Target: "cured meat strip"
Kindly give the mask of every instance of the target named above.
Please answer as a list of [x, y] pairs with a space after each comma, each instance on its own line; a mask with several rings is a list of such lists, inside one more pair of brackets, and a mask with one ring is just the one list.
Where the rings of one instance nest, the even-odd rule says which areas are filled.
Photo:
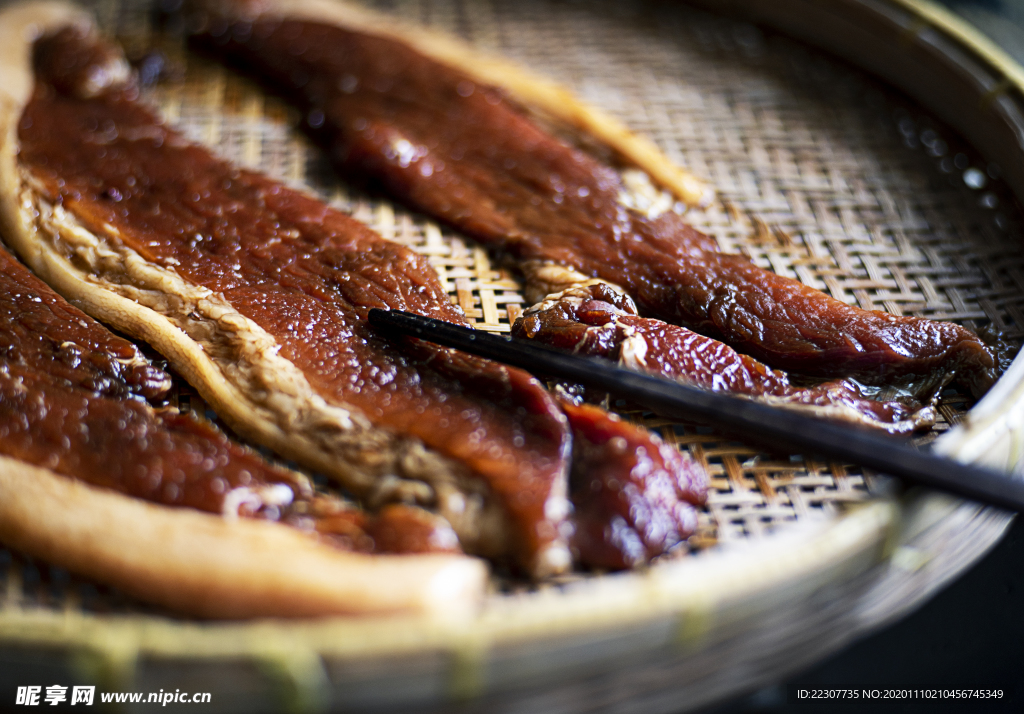
[[[170, 376], [147, 362], [130, 342], [117, 337], [57, 295], [4, 250], [0, 249], [0, 538], [8, 544], [150, 600], [189, 613], [214, 616], [277, 615], [418, 609], [427, 604], [422, 594], [439, 574], [456, 579], [459, 587], [479, 587], [480, 575], [436, 560], [431, 564], [407, 561], [413, 572], [405, 571], [409, 595], [388, 603], [362, 599], [366, 564], [319, 543], [373, 552], [458, 552], [452, 529], [431, 514], [396, 505], [373, 518], [349, 509], [337, 499], [314, 495], [305, 477], [269, 463], [211, 427], [171, 410], [154, 411], [141, 397], [161, 398], [170, 386]], [[349, 585], [324, 595], [302, 574], [266, 571], [246, 549], [256, 544], [265, 546], [261, 558], [279, 558], [282, 538], [289, 554], [337, 577], [339, 565]], [[292, 525], [295, 531], [273, 524], [270, 534], [237, 525], [237, 516]], [[248, 555], [233, 566], [250, 569], [241, 577], [219, 559]], [[145, 510], [132, 517], [141, 501], [184, 508]], [[272, 584], [281, 575], [292, 579], [285, 589]], [[216, 514], [216, 518], [187, 516], [191, 510]], [[122, 529], [130, 529], [131, 540], [124, 543]], [[349, 528], [339, 528], [342, 517], [350, 518]]]
[[[909, 405], [896, 401], [878, 401], [865, 397], [855, 383], [839, 380], [805, 388], [793, 386], [786, 375], [739, 353], [722, 343], [687, 329], [637, 315], [636, 307], [628, 296], [602, 281], [591, 281], [553, 295], [525, 311], [512, 327], [513, 336], [537, 341], [581, 354], [610, 358], [629, 368], [658, 374], [709, 390], [724, 391], [765, 400], [772, 404], [809, 411], [820, 416], [866, 424], [884, 429], [892, 433], [906, 433], [934, 424], [935, 411], [911, 398]], [[942, 386], [942, 382], [933, 386], [933, 392]]]
[[82, 388], [113, 398], [136, 395], [150, 399], [160, 399], [166, 395], [172, 384], [169, 375], [149, 363], [130, 342], [117, 337], [68, 303], [32, 274], [6, 251], [0, 248], [0, 363], [20, 365], [45, 372], [55, 383]]
[[[254, 453], [234, 443], [216, 429], [174, 412], [157, 412], [140, 401], [105, 398], [86, 389], [68, 388], [60, 384], [46, 371], [0, 361], [0, 454], [143, 500], [170, 506], [182, 506], [229, 517], [242, 516], [281, 522], [323, 535], [326, 540], [347, 550], [366, 552], [460, 552], [453, 532], [445, 521], [419, 509], [388, 510], [377, 516], [368, 516], [335, 498], [314, 495], [308, 481], [299, 474], [271, 465]], [[403, 521], [409, 531], [401, 540], [387, 532]]]
[[6, 545], [117, 588], [146, 601], [193, 615], [218, 618], [323, 616], [328, 614], [463, 613], [473, 608], [481, 596], [487, 572], [476, 559], [439, 554], [410, 556], [360, 555], [325, 545], [295, 529], [254, 519], [229, 520], [190, 509], [169, 508], [122, 496], [0, 455], [0, 538]]
[[[825, 377], [853, 376], [872, 385], [914, 379], [938, 370], [955, 373], [979, 395], [998, 377], [999, 357], [971, 331], [957, 325], [856, 309], [798, 282], [758, 268], [742, 256], [719, 253], [713, 240], [686, 224], [672, 208], [673, 198], [655, 188], [645, 173], [622, 174], [600, 160], [555, 138], [537, 125], [503, 90], [483, 81], [462, 54], [436, 50], [436, 43], [413, 45], [394, 31], [348, 27], [345, 12], [287, 2], [236, 2], [206, 2], [216, 10], [199, 36], [203, 45], [264, 80], [296, 101], [307, 113], [307, 123], [346, 174], [371, 181], [409, 205], [443, 221], [527, 265], [554, 263], [622, 286], [646, 314], [689, 327], [778, 368]], [[460, 57], [465, 63], [457, 68], [449, 61]]]
[[[211, 429], [179, 415], [151, 410], [138, 395], [159, 398], [168, 388], [167, 374], [145, 363], [131, 344], [115, 336], [58, 297], [6, 254], [0, 254], [0, 430], [0, 538], [5, 544], [156, 603], [191, 614], [211, 617], [302, 616], [349, 613], [383, 613], [467, 610], [480, 598], [487, 571], [478, 560], [452, 555], [372, 556], [343, 552], [333, 544], [352, 546], [335, 523], [346, 506], [336, 499], [312, 498], [305, 478], [268, 463]], [[3, 240], [26, 247], [27, 226], [18, 219], [25, 197], [15, 164], [15, 128], [32, 81], [27, 62], [33, 36], [44, 29], [89, 23], [75, 8], [51, 3], [13, 7], [0, 12], [0, 70], [6, 81], [0, 91], [0, 199]], [[402, 532], [431, 538], [420, 512], [381, 512], [362, 532], [374, 541], [363, 548], [399, 547], [409, 551], [414, 543], [387, 541], [387, 526], [413, 517], [418, 523]], [[54, 275], [50, 256], [39, 242], [31, 252], [38, 267]], [[156, 500], [156, 504], [124, 495], [125, 491]], [[223, 518], [224, 511], [254, 518]], [[167, 502], [197, 508], [167, 508]], [[451, 549], [433, 542], [434, 550]], [[297, 527], [267, 522], [276, 519]]]
[[39, 82], [20, 119], [15, 180], [20, 203], [8, 213], [18, 251], [51, 283], [124, 331], [148, 340], [169, 358], [232, 426], [300, 462], [334, 476], [373, 508], [395, 500], [434, 508], [452, 524], [467, 551], [511, 561], [536, 576], [565, 569], [570, 563], [566, 541], [566, 485], [570, 440], [564, 415], [540, 384], [525, 373], [426, 344], [397, 347], [370, 331], [364, 316], [373, 306], [411, 310], [449, 321], [463, 321], [424, 258], [379, 236], [349, 217], [258, 174], [237, 169], [175, 133], [137, 99], [137, 91], [117, 67], [123, 60], [86, 30], [72, 26], [41, 39], [34, 50]]
[[232, 513], [276, 518], [296, 495], [307, 500], [313, 492], [305, 477], [271, 465], [251, 452], [230, 442], [223, 434], [188, 417], [167, 411], [158, 413], [134, 395], [162, 396], [170, 386], [170, 377], [148, 363], [131, 343], [119, 338], [62, 299], [6, 252], [0, 250], [0, 453], [127, 494], [168, 505], [182, 505], [222, 514], [230, 497]]
[[4, 250], [0, 250], [0, 454], [133, 497], [170, 506], [183, 506], [230, 517], [241, 516], [278, 521], [321, 533], [331, 542], [347, 549], [369, 552], [459, 552], [455, 537], [446, 522], [417, 509], [394, 505], [376, 516], [368, 516], [335, 499], [314, 495], [308, 478], [271, 464], [211, 426], [168, 409], [156, 411], [139, 397], [164, 397], [171, 382], [168, 375], [145, 360], [134, 345], [118, 337], [61, 298]]
[[570, 492], [575, 509], [575, 529], [572, 546], [580, 561], [588, 566], [617, 570], [641, 565], [668, 551], [691, 535], [697, 527], [697, 506], [706, 502], [707, 476], [697, 464], [652, 434], [592, 405], [563, 402], [563, 406], [573, 425], [574, 455]]

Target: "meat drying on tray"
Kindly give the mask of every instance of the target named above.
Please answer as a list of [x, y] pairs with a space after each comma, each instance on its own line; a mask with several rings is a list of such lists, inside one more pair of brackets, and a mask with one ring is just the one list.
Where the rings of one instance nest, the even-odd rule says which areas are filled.
[[[308, 478], [270, 463], [213, 428], [173, 409], [154, 409], [144, 400], [164, 397], [172, 383], [168, 374], [146, 361], [132, 344], [114, 335], [52, 291], [7, 252], [0, 249], [0, 514], [0, 539], [9, 544], [157, 603], [206, 615], [313, 614], [331, 612], [388, 611], [432, 606], [418, 594], [387, 600], [366, 587], [367, 556], [350, 558], [342, 550], [458, 551], [449, 529], [437, 516], [396, 505], [371, 518], [335, 497], [314, 493]], [[275, 588], [274, 583], [247, 583], [221, 561], [241, 555], [236, 539], [246, 538], [261, 549], [260, 558], [299, 558], [329, 574], [323, 584], [295, 572], [289, 588]], [[463, 582], [453, 590], [480, 588], [480, 574], [449, 557], [434, 557], [415, 564], [407, 573], [410, 588], [428, 589], [438, 577]], [[185, 507], [219, 516], [181, 521], [178, 542], [159, 532], [164, 523], [154, 509], [132, 511], [120, 494], [164, 506]], [[250, 528], [234, 529], [213, 524], [240, 517], [290, 525], [296, 533], [276, 537]], [[397, 543], [379, 535], [413, 518], [421, 542]], [[141, 548], [136, 538], [153, 547], [152, 540], [134, 529], [155, 527], [160, 557]], [[101, 490], [81, 486], [70, 490], [56, 474], [74, 477]], [[99, 525], [114, 541], [87, 537], [90, 525]], [[199, 551], [212, 546], [220, 552], [213, 562], [205, 561]], [[354, 573], [361, 586], [337, 588], [339, 579], [351, 579]], [[152, 571], [140, 567], [139, 558], [158, 564]], [[78, 507], [83, 501], [96, 507], [91, 514]], [[155, 522], [140, 525], [133, 514]], [[384, 571], [371, 568], [375, 579]]]
[[[632, 335], [632, 348], [652, 338], [649, 353], [700, 350], [690, 363], [646, 363], [644, 368], [704, 386], [755, 395], [900, 432], [929, 425], [934, 416], [926, 406], [942, 385], [955, 378], [979, 397], [999, 376], [1003, 354], [960, 325], [858, 309], [791, 279], [760, 269], [744, 256], [719, 252], [715, 241], [684, 222], [682, 203], [704, 199], [695, 185], [672, 174], [663, 157], [640, 149], [613, 123], [498, 62], [482, 59], [451, 41], [400, 28], [350, 7], [328, 2], [223, 0], [201, 3], [193, 19], [199, 45], [288, 96], [306, 112], [306, 124], [346, 175], [374, 186], [507, 256], [523, 274], [532, 300], [598, 279], [634, 301], [644, 318], [620, 315], [613, 321]], [[595, 333], [572, 311], [563, 311], [560, 322], [539, 330], [517, 326], [518, 335], [565, 346], [576, 335]], [[849, 380], [798, 390], [790, 387], [780, 369], [811, 377]], [[898, 387], [906, 402], [871, 403], [868, 397], [879, 386]], [[575, 145], [545, 130], [537, 117], [575, 135]], [[708, 383], [707, 369], [736, 375]], [[691, 329], [701, 336], [660, 325], [656, 319]], [[537, 313], [534, 328], [546, 318]]]
[[[70, 420], [40, 418], [3, 446], [25, 474], [31, 464], [159, 503], [278, 520], [311, 532], [307, 544], [322, 558], [325, 544], [335, 549], [404, 552], [465, 550], [537, 579], [580, 565], [621, 568], [644, 563], [677, 545], [693, 532], [707, 477], [699, 466], [649, 432], [592, 406], [561, 405], [538, 381], [523, 372], [427, 343], [393, 343], [372, 332], [365, 315], [373, 307], [405, 309], [466, 325], [425, 259], [312, 198], [251, 171], [240, 170], [178, 135], [138, 98], [139, 90], [118, 49], [99, 38], [85, 17], [61, 5], [8, 10], [3, 24], [24, 47], [23, 63], [4, 68], [21, 82], [3, 103], [8, 132], [2, 151], [4, 237], [37, 274], [93, 315], [159, 350], [237, 432], [337, 481], [366, 511], [354, 511], [338, 498], [313, 494], [306, 478], [267, 463], [205, 426], [149, 408], [122, 378], [116, 398], [76, 377], [71, 396], [46, 392], [64, 379], [40, 365], [9, 399], [79, 399], [90, 407], [81, 437], [69, 434]], [[348, 557], [338, 567], [367, 565], [365, 587], [378, 560], [382, 589], [407, 564], [409, 593], [368, 604], [371, 593], [343, 589], [330, 603], [322, 592], [298, 593], [298, 605], [278, 595], [259, 606], [211, 609], [144, 588], [125, 588], [177, 608], [207, 614], [288, 614], [434, 607], [445, 594], [455, 608], [479, 592], [478, 561], [451, 555]], [[112, 578], [102, 567], [48, 548], [56, 525], [44, 521], [40, 530], [10, 522], [3, 539], [94, 576]], [[60, 460], [38, 454], [44, 436], [64, 445]], [[579, 464], [600, 464], [600, 474], [579, 487]], [[452, 563], [451, 583], [442, 587], [429, 575]], [[51, 337], [68, 318], [59, 311], [48, 318]], [[571, 472], [573, 501], [586, 526], [576, 529], [569, 498]], [[134, 449], [141, 459], [103, 471]], [[203, 470], [200, 474], [183, 466], [200, 451]], [[29, 26], [47, 30], [30, 46]], [[92, 359], [122, 364], [95, 349]], [[161, 388], [166, 375], [146, 366]]]
[[[99, 499], [129, 523], [140, 503], [62, 479], [55, 472], [157, 502], [252, 517], [217, 521], [227, 554], [246, 543], [238, 528], [260, 527], [261, 537], [292, 538], [307, 559], [329, 559], [334, 572], [356, 574], [356, 584], [329, 598], [325, 580], [281, 588], [298, 567], [263, 565], [212, 614], [304, 614], [364, 610], [385, 578], [402, 572], [409, 594], [376, 609], [427, 609], [468, 602], [480, 593], [479, 562], [458, 553], [483, 556], [522, 575], [540, 579], [576, 566], [617, 569], [639, 566], [671, 550], [693, 533], [708, 483], [702, 468], [656, 435], [597, 407], [554, 396], [526, 373], [423, 342], [387, 340], [368, 326], [370, 308], [402, 309], [464, 325], [467, 318], [452, 304], [426, 259], [312, 198], [254, 172], [238, 169], [170, 129], [144, 102], [119, 49], [99, 39], [87, 18], [64, 5], [9, 9], [0, 32], [23, 52], [8, 57], [0, 164], [5, 239], [38, 275], [95, 317], [155, 346], [236, 432], [336, 481], [361, 507], [311, 489], [307, 478], [270, 464], [206, 426], [150, 408], [140, 397], [158, 397], [166, 377], [148, 365], [149, 394], [119, 373], [112, 393], [94, 377], [36, 368], [7, 399], [82, 399], [105, 417], [145, 425], [99, 448], [64, 438], [65, 423], [45, 421], [4, 445], [4, 466], [84, 501]], [[933, 391], [954, 376], [980, 394], [998, 375], [1000, 355], [962, 326], [860, 311], [726, 253], [682, 220], [683, 203], [706, 199], [701, 186], [616, 124], [498, 63], [465, 64], [472, 55], [433, 35], [365, 31], [363, 14], [337, 4], [218, 3], [202, 24], [200, 43], [264, 77], [305, 106], [309, 125], [346, 172], [445, 222], [514, 260], [534, 297], [550, 296], [515, 326], [516, 333], [712, 388], [729, 390], [903, 433], [930, 424]], [[128, 450], [155, 449], [158, 459], [212, 449], [217, 470], [176, 482], [172, 468], [147, 481], [145, 474], [101, 470]], [[124, 583], [81, 553], [61, 559], [47, 519], [32, 529], [16, 519], [2, 532], [5, 540], [98, 577]], [[589, 152], [554, 136], [534, 121], [541, 109], [586, 140]], [[146, 505], [178, 537], [198, 513]], [[159, 583], [134, 592], [176, 608], [211, 614], [186, 599], [158, 598]], [[63, 459], [43, 459], [31, 449], [44, 434], [63, 444]], [[816, 387], [796, 387], [775, 367], [833, 379]], [[898, 385], [899, 400], [875, 401], [866, 385]], [[345, 550], [446, 553], [395, 556], [347, 554]], [[70, 306], [47, 319], [59, 326]], [[42, 31], [33, 46], [27, 27]]]

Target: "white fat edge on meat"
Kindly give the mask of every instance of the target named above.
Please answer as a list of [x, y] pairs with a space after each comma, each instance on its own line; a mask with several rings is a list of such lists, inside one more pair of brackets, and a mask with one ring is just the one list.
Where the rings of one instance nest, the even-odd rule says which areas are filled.
[[[154, 265], [121, 244], [88, 231], [64, 208], [48, 204], [31, 186], [31, 177], [24, 176], [20, 202], [23, 216], [31, 221], [34, 241], [23, 254], [34, 256], [37, 270], [94, 316], [153, 344], [165, 354], [234, 430], [308, 467], [334, 477], [369, 502], [386, 501], [375, 493], [382, 475], [424, 484], [415, 492], [452, 524], [467, 551], [494, 557], [511, 541], [511, 527], [502, 505], [490, 496], [486, 483], [472, 476], [465, 466], [427, 449], [419, 440], [374, 428], [358, 410], [343, 404], [331, 404], [315, 393], [302, 372], [280, 354], [275, 339], [229, 304], [222, 295], [187, 282], [169, 266]], [[540, 557], [539, 571], [556, 572], [563, 566], [558, 542]], [[109, 298], [96, 297], [100, 290], [137, 304], [144, 316], [120, 303], [111, 309]]]
[[670, 210], [674, 210], [678, 213], [685, 212], [686, 206], [680, 202], [668, 191], [657, 187], [646, 172], [636, 169], [628, 169], [621, 172], [622, 187], [617, 197], [617, 203], [651, 220], [655, 219]]

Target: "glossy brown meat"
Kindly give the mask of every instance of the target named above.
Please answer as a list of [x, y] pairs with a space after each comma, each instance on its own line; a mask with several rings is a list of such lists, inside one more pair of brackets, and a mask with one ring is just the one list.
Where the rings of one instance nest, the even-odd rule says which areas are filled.
[[[486, 483], [515, 526], [508, 548], [522, 564], [558, 538], [558, 517], [548, 502], [561, 498], [570, 447], [565, 418], [540, 384], [522, 372], [425, 344], [399, 349], [370, 330], [364, 316], [371, 307], [406, 309], [461, 324], [466, 318], [453, 306], [426, 260], [407, 248], [384, 240], [350, 217], [257, 174], [236, 169], [163, 125], [157, 116], [139, 102], [131, 86], [89, 97], [59, 91], [66, 83], [60, 76], [39, 85], [21, 120], [19, 160], [40, 191], [98, 234], [111, 235], [110, 225], [123, 244], [155, 264], [170, 266], [186, 281], [209, 288], [277, 339], [282, 355], [301, 370], [314, 390], [328, 402], [358, 408], [376, 427], [415, 437]], [[73, 61], [46, 60], [47, 54], [70, 52], [84, 39], [68, 31], [37, 43], [37, 67], [79, 67]]]
[[594, 282], [564, 291], [527, 310], [513, 325], [513, 337], [533, 340], [581, 354], [612, 359], [627, 367], [660, 375], [706, 389], [762, 398], [776, 405], [807, 410], [824, 417], [864, 423], [895, 433], [906, 433], [934, 424], [934, 410], [909, 397], [906, 402], [873, 400], [865, 397], [856, 384], [841, 379], [806, 388], [792, 386], [786, 375], [736, 351], [722, 343], [687, 329], [652, 319], [637, 316], [634, 304], [627, 296], [604, 283]]
[[448, 524], [409, 507], [384, 508], [379, 515], [358, 514], [358, 538], [350, 526], [338, 533], [333, 513], [344, 505], [337, 499], [313, 494], [307, 480], [291, 471], [274, 466], [209, 425], [171, 410], [155, 410], [139, 397], [162, 397], [170, 386], [170, 376], [147, 362], [130, 342], [116, 336], [56, 294], [5, 251], [0, 248], [0, 454], [144, 500], [170, 506], [183, 506], [214, 513], [279, 521], [322, 533], [328, 540], [346, 549], [370, 552], [458, 552], [458, 544]]
[[328, 504], [316, 504], [313, 510], [318, 513], [315, 526], [318, 531], [345, 549], [363, 552], [393, 553], [462, 552], [457, 536], [450, 525], [441, 517], [420, 508], [401, 504], [388, 504], [374, 514], [350, 508], [339, 509]]
[[171, 384], [170, 376], [146, 361], [132, 343], [114, 335], [68, 303], [33, 275], [6, 250], [0, 250], [0, 362], [46, 371], [51, 380], [69, 387], [81, 387], [93, 392], [118, 398], [133, 394], [156, 400], [165, 395]]
[[653, 216], [628, 208], [630, 193], [617, 172], [541, 130], [496, 88], [475, 84], [466, 74], [427, 58], [398, 41], [311, 22], [264, 17], [250, 24], [211, 19], [200, 39], [203, 45], [264, 79], [300, 103], [307, 112], [307, 123], [329, 148], [337, 164], [350, 175], [373, 181], [401, 200], [522, 261], [550, 261], [624, 287], [646, 314], [689, 327], [779, 368], [824, 377], [854, 376], [868, 384], [914, 379], [941, 369], [959, 376], [978, 394], [998, 377], [998, 356], [969, 330], [953, 324], [865, 311], [845, 304], [796, 281], [760, 269], [741, 256], [718, 253], [714, 241], [689, 226], [672, 209]]
[[[236, 513], [249, 516], [265, 506], [260, 491], [277, 482], [288, 485], [279, 505], [287, 505], [293, 498], [292, 490], [305, 489], [308, 497], [308, 486], [289, 472], [272, 467], [256, 455], [230, 443], [223, 434], [187, 416], [165, 411], [158, 414], [142, 401], [106, 398], [84, 389], [57, 385], [46, 371], [29, 369], [7, 363], [0, 365], [0, 449], [5, 455], [148, 501], [218, 513], [225, 511], [225, 498], [234, 489], [247, 489], [253, 496], [240, 502]], [[271, 513], [276, 521], [277, 508]]]
[[574, 555], [584, 564], [592, 567], [618, 570], [646, 563], [682, 542], [695, 531], [697, 524], [697, 506], [705, 503], [707, 488], [707, 475], [696, 463], [646, 430], [592, 405], [579, 405], [563, 402], [563, 407], [572, 425], [574, 437], [574, 456], [570, 482], [576, 530], [572, 540]]
[[[311, 495], [308, 483], [293, 472], [273, 466], [209, 426], [171, 411], [155, 411], [137, 395], [161, 396], [170, 385], [169, 376], [146, 362], [131, 343], [113, 334], [62, 299], [5, 251], [0, 252], [0, 453], [145, 500], [219, 513], [225, 511], [225, 500], [236, 489], [246, 489], [253, 495], [239, 502], [235, 513], [278, 519], [281, 506]], [[286, 489], [269, 490], [276, 483]]]

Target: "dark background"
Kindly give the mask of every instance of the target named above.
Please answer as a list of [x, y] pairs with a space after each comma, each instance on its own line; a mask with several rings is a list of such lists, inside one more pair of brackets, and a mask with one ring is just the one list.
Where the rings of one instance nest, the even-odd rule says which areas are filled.
[[[801, 712], [1024, 712], [1024, 518], [1017, 517], [1000, 543], [985, 558], [913, 614], [893, 626], [856, 643], [831, 658], [785, 682], [709, 709], [704, 714], [785, 714]], [[941, 0], [943, 4], [969, 20], [1024, 65], [1024, 0]], [[797, 698], [798, 690], [855, 689], [860, 693], [862, 689], [947, 689], [958, 688], [1003, 689], [1004, 697], [999, 700], [814, 700]]]
[[[985, 558], [919, 610], [892, 627], [859, 642], [822, 663], [788, 681], [708, 710], [705, 714], [785, 714], [800, 712], [1024, 712], [1024, 519], [1017, 517], [1000, 543]], [[797, 690], [830, 689], [929, 689], [958, 688], [1003, 689], [1002, 700], [814, 700], [797, 698]]]

